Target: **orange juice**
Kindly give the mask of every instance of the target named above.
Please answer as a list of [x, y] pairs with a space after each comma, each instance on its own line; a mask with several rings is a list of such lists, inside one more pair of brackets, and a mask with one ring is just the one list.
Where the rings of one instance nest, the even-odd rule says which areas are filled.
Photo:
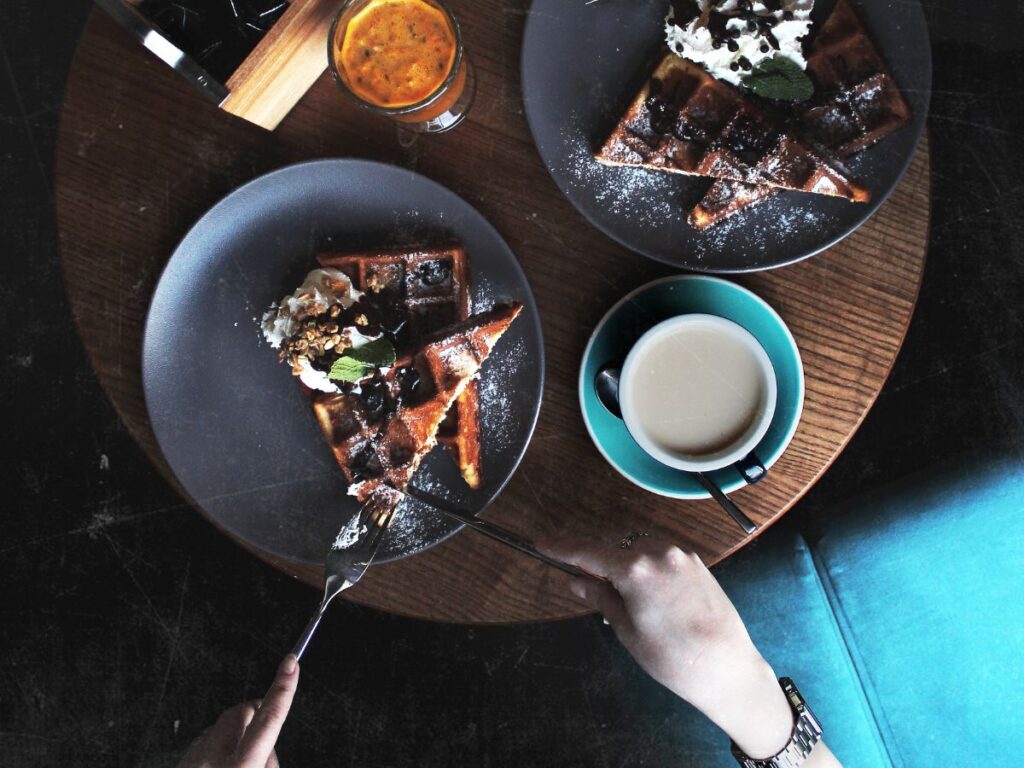
[[[346, 23], [339, 25], [332, 46], [336, 67], [353, 94], [369, 104], [389, 110], [396, 110], [426, 101], [444, 86], [458, 59], [458, 37], [452, 21], [446, 11], [428, 0], [371, 0], [352, 14]], [[422, 119], [431, 117], [426, 112], [442, 112], [457, 99], [464, 73], [460, 71], [438, 104], [431, 103], [428, 109], [416, 110], [408, 116]]]

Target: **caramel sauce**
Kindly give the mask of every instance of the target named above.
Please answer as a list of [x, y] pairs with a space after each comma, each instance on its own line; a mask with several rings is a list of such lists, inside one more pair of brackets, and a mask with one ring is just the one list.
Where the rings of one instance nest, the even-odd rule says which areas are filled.
[[400, 108], [422, 102], [438, 91], [449, 75], [456, 59], [457, 44], [455, 31], [446, 13], [440, 8], [424, 0], [372, 0], [349, 19], [340, 36], [334, 43], [334, 54], [347, 85], [354, 94], [368, 103], [385, 108]]

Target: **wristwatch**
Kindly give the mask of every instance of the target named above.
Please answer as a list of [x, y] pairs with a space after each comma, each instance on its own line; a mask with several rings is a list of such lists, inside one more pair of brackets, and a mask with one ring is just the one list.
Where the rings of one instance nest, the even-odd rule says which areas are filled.
[[747, 756], [732, 742], [731, 747], [732, 754], [743, 768], [797, 768], [802, 765], [814, 747], [821, 740], [822, 730], [820, 724], [804, 700], [796, 686], [790, 678], [783, 677], [778, 680], [794, 713], [794, 728], [788, 744], [776, 755], [763, 759], [754, 759]]

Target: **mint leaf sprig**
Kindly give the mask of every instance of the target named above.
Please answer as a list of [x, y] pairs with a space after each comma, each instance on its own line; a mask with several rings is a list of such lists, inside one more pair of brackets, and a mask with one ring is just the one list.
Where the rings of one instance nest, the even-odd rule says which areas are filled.
[[813, 95], [814, 89], [813, 83], [804, 71], [792, 60], [782, 55], [764, 60], [741, 80], [743, 85], [759, 96], [773, 100], [794, 102], [807, 100]]
[[392, 343], [386, 337], [381, 337], [358, 348], [351, 348], [345, 351], [333, 364], [327, 375], [330, 380], [347, 383], [356, 383], [367, 377], [376, 369], [392, 365], [396, 360], [396, 352]]

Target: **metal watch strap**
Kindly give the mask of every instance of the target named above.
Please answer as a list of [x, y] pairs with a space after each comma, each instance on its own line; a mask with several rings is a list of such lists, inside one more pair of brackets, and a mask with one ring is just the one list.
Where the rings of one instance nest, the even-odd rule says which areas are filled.
[[820, 725], [793, 682], [790, 678], [783, 677], [778, 680], [794, 713], [794, 728], [788, 744], [778, 753], [771, 757], [759, 760], [748, 757], [733, 742], [731, 746], [732, 754], [743, 768], [799, 768], [804, 762], [821, 738], [822, 730]]

